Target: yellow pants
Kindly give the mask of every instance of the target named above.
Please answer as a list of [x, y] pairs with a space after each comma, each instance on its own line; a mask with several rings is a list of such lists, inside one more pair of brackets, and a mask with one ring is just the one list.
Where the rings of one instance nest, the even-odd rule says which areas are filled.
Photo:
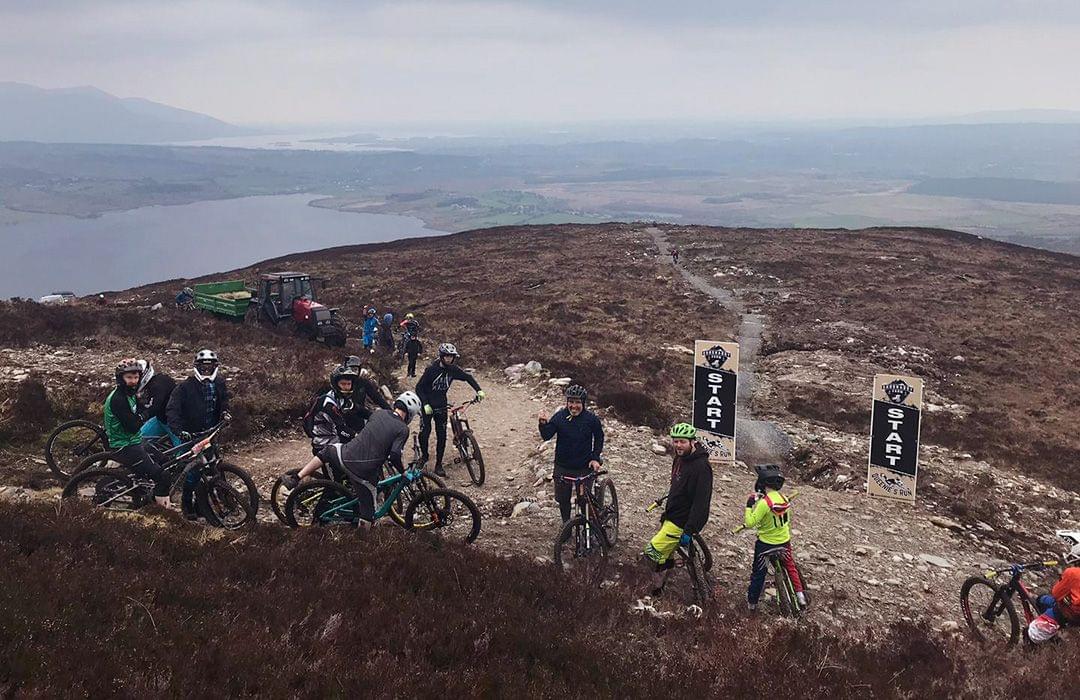
[[664, 520], [660, 529], [645, 548], [644, 555], [658, 565], [665, 564], [677, 548], [684, 530], [669, 521]]

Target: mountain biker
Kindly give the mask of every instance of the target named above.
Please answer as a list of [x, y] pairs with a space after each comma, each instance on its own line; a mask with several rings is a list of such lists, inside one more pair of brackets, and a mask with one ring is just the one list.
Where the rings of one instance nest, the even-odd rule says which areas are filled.
[[[170, 396], [166, 410], [168, 427], [184, 441], [191, 439], [192, 435], [206, 431], [229, 417], [228, 408], [228, 392], [224, 378], [219, 375], [219, 362], [216, 352], [203, 348], [195, 356], [193, 374], [178, 385]], [[192, 518], [194, 512], [194, 487], [198, 480], [198, 473], [193, 469], [185, 481], [182, 496], [182, 505], [185, 514]]]
[[673, 264], [677, 265], [679, 258], [679, 252], [676, 247], [672, 247], [670, 252]]
[[421, 329], [419, 323], [416, 319], [414, 314], [410, 312], [406, 314], [405, 318], [399, 326], [403, 329], [402, 346], [402, 351], [408, 358], [408, 364], [407, 377], [416, 377], [416, 364], [417, 358], [422, 350], [422, 345], [419, 337]]
[[180, 444], [180, 438], [169, 428], [167, 420], [167, 404], [177, 383], [167, 374], [157, 374], [149, 360], [139, 360], [142, 372], [137, 394], [145, 421], [142, 426], [140, 432], [143, 438], [154, 438], [168, 435], [174, 447]]
[[368, 399], [379, 408], [390, 410], [391, 406], [383, 395], [380, 389], [367, 371], [361, 367], [361, 359], [357, 356], [349, 356], [342, 365], [357, 372], [357, 377], [353, 382], [353, 404], [352, 409], [346, 412], [346, 420], [354, 434], [358, 434], [372, 414], [372, 409], [368, 408], [367, 403]]
[[283, 477], [283, 484], [292, 491], [300, 481], [316, 471], [324, 464], [328, 464], [337, 473], [344, 473], [348, 478], [357, 497], [361, 526], [368, 526], [374, 518], [376, 495], [376, 486], [382, 475], [382, 465], [388, 461], [399, 471], [403, 471], [402, 452], [409, 433], [408, 423], [421, 411], [421, 401], [415, 393], [407, 391], [397, 397], [391, 410], [376, 410], [361, 433], [346, 444], [336, 443], [327, 446], [303, 467], [296, 477]]
[[566, 405], [550, 417], [543, 410], [538, 414], [539, 430], [542, 439], [549, 440], [557, 435], [553, 475], [555, 498], [559, 505], [563, 523], [571, 518], [571, 499], [573, 487], [560, 477], [566, 476], [581, 477], [592, 471], [599, 471], [602, 465], [602, 454], [604, 443], [604, 431], [599, 417], [585, 408], [588, 395], [585, 387], [573, 385], [564, 390]]
[[661, 517], [661, 528], [645, 547], [643, 554], [646, 559], [655, 566], [652, 584], [652, 595], [661, 595], [668, 574], [675, 564], [672, 555], [678, 546], [690, 544], [693, 535], [699, 533], [708, 521], [712, 495], [713, 474], [709, 459], [709, 452], [696, 438], [696, 429], [688, 423], [677, 423], [669, 432], [675, 453], [671, 469], [671, 479], [665, 509]]
[[447, 436], [448, 404], [447, 392], [454, 380], [466, 381], [476, 392], [476, 400], [482, 400], [485, 394], [473, 376], [459, 367], [456, 362], [461, 355], [452, 343], [444, 343], [439, 346], [439, 358], [427, 367], [416, 386], [416, 392], [423, 403], [422, 425], [419, 437], [422, 459], [426, 462], [429, 456], [428, 445], [433, 421], [435, 426], [436, 438], [436, 465], [433, 473], [444, 477], [443, 460]]
[[311, 428], [312, 436], [311, 440], [312, 454], [316, 455], [329, 444], [349, 442], [357, 432], [349, 423], [348, 416], [356, 412], [353, 396], [356, 384], [359, 380], [359, 372], [353, 367], [342, 365], [334, 369], [330, 374], [330, 390], [319, 396]]
[[136, 473], [154, 481], [153, 494], [158, 505], [169, 508], [170, 479], [162, 468], [146, 450], [140, 434], [141, 420], [139, 416], [139, 404], [136, 394], [143, 374], [141, 364], [136, 359], [125, 359], [118, 364], [115, 371], [116, 386], [108, 396], [104, 405], [104, 422], [110, 448], [114, 451], [111, 458]]
[[756, 468], [758, 476], [754, 492], [747, 499], [744, 520], [745, 528], [757, 530], [752, 570], [747, 595], [748, 609], [754, 612], [763, 589], [768, 567], [769, 555], [778, 552], [794, 588], [799, 604], [805, 606], [806, 602], [802, 581], [793, 558], [790, 537], [791, 508], [788, 499], [779, 492], [786, 481], [778, 465], [764, 465]]
[[379, 344], [383, 347], [391, 354], [394, 348], [393, 329], [393, 314], [388, 312], [383, 315], [379, 330]]
[[1053, 587], [1050, 594], [1040, 596], [1037, 601], [1040, 609], [1044, 610], [1027, 628], [1028, 638], [1035, 644], [1043, 643], [1057, 636], [1061, 626], [1080, 623], [1080, 558], [1080, 543], [1073, 546], [1070, 552], [1064, 557], [1067, 567]]
[[372, 307], [368, 307], [365, 320], [363, 326], [363, 345], [370, 353], [374, 353], [376, 336], [379, 325], [376, 308]]

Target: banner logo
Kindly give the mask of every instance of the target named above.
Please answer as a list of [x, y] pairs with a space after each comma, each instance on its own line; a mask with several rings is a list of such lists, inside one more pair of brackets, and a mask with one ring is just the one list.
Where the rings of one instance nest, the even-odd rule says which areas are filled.
[[911, 386], [901, 379], [897, 379], [881, 387], [892, 403], [902, 404], [907, 397], [912, 393], [913, 389]]
[[722, 369], [725, 364], [731, 356], [731, 353], [726, 350], [720, 345], [716, 345], [703, 352], [707, 366], [717, 370]]

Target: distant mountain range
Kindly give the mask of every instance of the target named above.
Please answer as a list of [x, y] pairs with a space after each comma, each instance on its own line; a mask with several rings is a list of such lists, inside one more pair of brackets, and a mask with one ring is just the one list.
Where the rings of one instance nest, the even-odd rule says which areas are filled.
[[206, 115], [138, 98], [119, 98], [93, 87], [49, 89], [13, 82], [0, 82], [0, 141], [27, 141], [81, 143], [118, 143], [137, 144], [188, 141], [246, 134], [250, 131]]

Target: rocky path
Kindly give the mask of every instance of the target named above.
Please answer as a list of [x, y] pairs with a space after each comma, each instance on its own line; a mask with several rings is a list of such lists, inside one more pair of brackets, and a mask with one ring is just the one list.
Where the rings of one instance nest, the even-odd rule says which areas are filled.
[[[741, 320], [736, 339], [740, 347], [737, 401], [736, 447], [737, 459], [748, 464], [780, 463], [792, 448], [792, 439], [774, 422], [753, 419], [749, 409], [749, 401], [758, 385], [757, 364], [765, 322], [764, 315], [747, 310], [735, 291], [714, 286], [706, 279], [694, 274], [685, 266], [672, 263], [675, 268], [693, 288], [710, 296], [726, 309], [738, 315]], [[645, 230], [653, 238], [662, 261], [670, 260], [671, 247], [663, 230], [657, 227], [650, 227]]]

